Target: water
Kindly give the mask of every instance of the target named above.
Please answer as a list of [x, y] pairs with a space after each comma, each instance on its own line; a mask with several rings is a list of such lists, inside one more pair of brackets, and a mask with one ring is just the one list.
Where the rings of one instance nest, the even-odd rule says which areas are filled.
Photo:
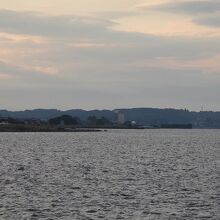
[[220, 130], [112, 130], [101, 133], [0, 133], [0, 219], [7, 220], [39, 219], [62, 220], [113, 219], [161, 219], [165, 220], [180, 219], [220, 219]]

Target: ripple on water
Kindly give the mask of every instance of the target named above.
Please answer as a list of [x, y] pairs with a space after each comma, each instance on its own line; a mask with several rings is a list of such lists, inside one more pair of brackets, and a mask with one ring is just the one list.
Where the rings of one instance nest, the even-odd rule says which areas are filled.
[[122, 130], [96, 133], [0, 133], [0, 219], [8, 220], [43, 219], [47, 220], [74, 219], [84, 220], [93, 219], [168, 219], [173, 220], [210, 219], [215, 220], [220, 219], [219, 199], [220, 193], [220, 131], [216, 130], [140, 130], [128, 131]]

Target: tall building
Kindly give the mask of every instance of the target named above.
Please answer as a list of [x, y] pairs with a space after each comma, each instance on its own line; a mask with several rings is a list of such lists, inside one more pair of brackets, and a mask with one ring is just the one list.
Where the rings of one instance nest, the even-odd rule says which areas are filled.
[[125, 123], [125, 117], [124, 113], [123, 113], [119, 111], [114, 112], [116, 113], [117, 117], [117, 122], [120, 126], [121, 125]]

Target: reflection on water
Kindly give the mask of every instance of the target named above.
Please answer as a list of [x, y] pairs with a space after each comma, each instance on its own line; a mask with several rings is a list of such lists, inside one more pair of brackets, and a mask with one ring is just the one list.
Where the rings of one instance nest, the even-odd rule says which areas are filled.
[[12, 220], [31, 219], [63, 219], [67, 220], [78, 219], [164, 219], [220, 219], [220, 131], [209, 130], [123, 130], [99, 133], [0, 133], [0, 219]]

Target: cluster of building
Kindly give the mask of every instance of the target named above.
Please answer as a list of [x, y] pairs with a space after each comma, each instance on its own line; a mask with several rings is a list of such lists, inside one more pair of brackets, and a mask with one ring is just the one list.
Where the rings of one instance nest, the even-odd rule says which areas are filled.
[[39, 119], [34, 119], [30, 118], [26, 119], [17, 119], [9, 117], [0, 117], [0, 125], [16, 124], [20, 124], [33, 125], [38, 125], [42, 124], [42, 121]]
[[[124, 125], [127, 121], [126, 120], [125, 114], [122, 112], [118, 110], [115, 111], [116, 117], [117, 119], [116, 124], [120, 125]], [[133, 121], [129, 122], [131, 126], [136, 126], [137, 125], [136, 121]]]

